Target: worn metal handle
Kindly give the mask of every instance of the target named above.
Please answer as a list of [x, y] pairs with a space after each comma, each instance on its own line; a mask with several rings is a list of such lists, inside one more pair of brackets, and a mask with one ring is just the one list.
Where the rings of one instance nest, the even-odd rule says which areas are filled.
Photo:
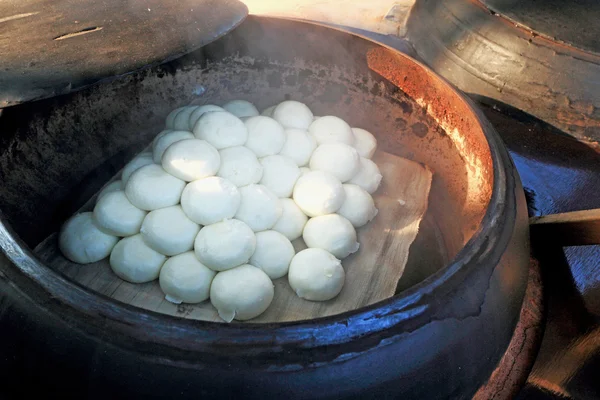
[[600, 244], [600, 209], [587, 210], [547, 215], [543, 216], [530, 218], [530, 230], [532, 237], [537, 241], [550, 242], [566, 246], [587, 245], [593, 245]]

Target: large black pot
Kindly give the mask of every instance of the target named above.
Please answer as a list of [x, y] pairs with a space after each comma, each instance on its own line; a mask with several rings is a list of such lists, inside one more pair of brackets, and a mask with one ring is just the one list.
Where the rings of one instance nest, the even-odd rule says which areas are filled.
[[[0, 236], [0, 316], [1, 320], [0, 371], [4, 386], [24, 393], [43, 385], [49, 391], [96, 398], [128, 397], [251, 398], [468, 398], [488, 379], [510, 341], [523, 299], [529, 259], [527, 217], [523, 193], [514, 167], [494, 129], [471, 102], [422, 65], [400, 53], [354, 35], [304, 22], [251, 17], [232, 33], [195, 53], [161, 67], [126, 76], [76, 93], [5, 109], [0, 120], [0, 176], [2, 180]], [[408, 269], [431, 270], [423, 280], [415, 278], [394, 297], [362, 309], [322, 319], [281, 324], [222, 324], [180, 319], [127, 306], [81, 287], [37, 260], [31, 249], [50, 233], [134, 153], [144, 147], [160, 129], [167, 111], [191, 101], [219, 103], [234, 98], [252, 99], [261, 108], [290, 97], [308, 102], [319, 114], [332, 113], [375, 132], [384, 150], [428, 164], [435, 173], [427, 218], [434, 228], [424, 226], [420, 234], [438, 238], [429, 249], [422, 239], [414, 245]], [[424, 255], [436, 247], [444, 264], [430, 265]]]

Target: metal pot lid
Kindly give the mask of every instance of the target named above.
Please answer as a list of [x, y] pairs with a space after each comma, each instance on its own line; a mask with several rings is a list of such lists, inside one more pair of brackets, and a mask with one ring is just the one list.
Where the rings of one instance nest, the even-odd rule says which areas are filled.
[[247, 17], [247, 7], [236, 0], [105, 0], [101, 1], [53, 0], [21, 0], [0, 3], [0, 53], [2, 57], [0, 64], [0, 108], [71, 92], [108, 78], [128, 73], [176, 58], [209, 43], [233, 29]]
[[504, 15], [513, 21], [522, 25], [542, 35], [587, 51], [600, 53], [600, 13], [597, 0], [581, 0], [564, 2], [564, 0], [546, 0], [542, 1], [536, 0], [480, 0], [493, 12]]
[[[562, 9], [558, 9], [559, 1], [507, 0], [416, 0], [407, 22], [407, 35], [417, 54], [438, 73], [480, 101], [501, 109], [517, 108], [551, 125], [570, 136], [585, 141], [600, 142], [600, 51], [593, 51], [600, 43], [597, 39], [600, 29], [583, 17], [586, 11], [580, 4], [591, 4], [589, 0], [579, 2], [564, 2]], [[598, 16], [598, 7], [588, 7], [588, 14]]]

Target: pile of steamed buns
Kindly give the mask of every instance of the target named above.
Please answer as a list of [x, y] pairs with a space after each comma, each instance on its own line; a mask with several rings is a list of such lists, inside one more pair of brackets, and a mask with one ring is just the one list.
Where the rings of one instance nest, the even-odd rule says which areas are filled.
[[[225, 321], [251, 319], [263, 313], [275, 297], [272, 280], [288, 275], [289, 284], [299, 297], [313, 301], [333, 299], [341, 290], [346, 277], [340, 260], [359, 250], [356, 229], [368, 223], [378, 214], [371, 194], [378, 188], [382, 177], [377, 166], [371, 159], [376, 148], [376, 139], [366, 130], [352, 127], [336, 116], [315, 117], [307, 106], [297, 101], [285, 101], [260, 113], [252, 103], [237, 99], [220, 107], [212, 105], [182, 107], [169, 113], [164, 130], [154, 139], [151, 152], [142, 153], [124, 167], [121, 179], [110, 183], [99, 193], [94, 210], [75, 215], [64, 224], [59, 235], [59, 248], [69, 260], [82, 264], [96, 262], [110, 255], [110, 265], [115, 274], [128, 282], [143, 283], [158, 279], [167, 300], [176, 303], [198, 303], [209, 299]], [[308, 248], [296, 254], [291, 242], [301, 236]]]

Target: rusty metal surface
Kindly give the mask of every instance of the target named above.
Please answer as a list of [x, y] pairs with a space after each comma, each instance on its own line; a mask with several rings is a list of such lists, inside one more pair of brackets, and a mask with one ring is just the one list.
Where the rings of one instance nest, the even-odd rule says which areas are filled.
[[577, 138], [596, 141], [600, 141], [600, 82], [597, 78], [600, 74], [600, 54], [580, 49], [538, 34], [494, 12], [477, 0], [418, 0], [412, 10], [407, 26], [409, 38], [419, 56], [436, 71], [466, 92], [478, 96], [489, 104], [505, 103], [525, 111]]
[[214, 40], [226, 33], [239, 24], [247, 14], [247, 6], [236, 0], [181, 0], [175, 1], [149, 0], [107, 0], [103, 1], [81, 0], [10, 0], [0, 2], [0, 53], [2, 57], [0, 64], [0, 108], [71, 92], [99, 81], [174, 59]]
[[[44, 382], [77, 364], [77, 392], [107, 393], [126, 379], [128, 389], [140, 396], [170, 392], [175, 383], [185, 381], [188, 397], [202, 393], [204, 398], [230, 396], [303, 398], [309, 394], [321, 397], [390, 398], [396, 396], [439, 398], [469, 396], [487, 379], [509, 344], [520, 312], [527, 279], [529, 256], [526, 204], [516, 171], [492, 126], [470, 102], [430, 72], [422, 73], [413, 60], [356, 36], [306, 23], [249, 17], [238, 29], [211, 45], [172, 63], [66, 96], [6, 109], [0, 121], [6, 133], [0, 139], [3, 150], [0, 165], [4, 183], [0, 243], [9, 259], [0, 256], [0, 287], [11, 295], [3, 320], [11, 322], [11, 330], [1, 332], [19, 343], [15, 351], [27, 358], [52, 360], [69, 349], [71, 341], [81, 345], [69, 360], [75, 363], [44, 376]], [[319, 114], [330, 112], [347, 118], [352, 125], [369, 127], [379, 138], [382, 149], [428, 164], [435, 172], [430, 209], [435, 216], [451, 261], [421, 282], [376, 305], [329, 318], [290, 324], [218, 324], [186, 320], [142, 311], [99, 296], [58, 275], [38, 261], [28, 250], [40, 234], [31, 228], [54, 230], [67, 214], [63, 207], [75, 186], [107, 159], [130, 147], [142, 149], [161, 128], [161, 122], [171, 108], [191, 102], [223, 102], [234, 98], [254, 99], [261, 108], [290, 97], [309, 102]], [[12, 373], [37, 374], [44, 364], [32, 363], [8, 370]], [[471, 357], [473, 345], [486, 357]], [[29, 324], [38, 327], [34, 332], [22, 331]], [[41, 346], [38, 337], [44, 337], [51, 345]], [[302, 46], [289, 46], [301, 37]], [[454, 105], [445, 114], [443, 104]], [[421, 81], [423, 91], [411, 83]], [[15, 324], [18, 314], [25, 323]], [[491, 180], [475, 182], [477, 176]], [[58, 388], [64, 382], [51, 380]]]
[[[451, 258], [455, 253], [454, 249], [459, 249], [465, 237], [469, 237], [479, 228], [481, 221], [481, 206], [486, 204], [491, 195], [491, 188], [488, 183], [494, 180], [492, 162], [488, 153], [487, 144], [481, 141], [483, 129], [479, 120], [467, 117], [469, 104], [456, 101], [450, 94], [452, 90], [444, 82], [433, 80], [431, 73], [417, 65], [408, 65], [402, 61], [398, 55], [383, 48], [374, 48], [367, 53], [367, 62], [370, 68], [394, 84], [415, 101], [429, 115], [439, 124], [438, 134], [444, 132], [445, 136], [451, 139], [463, 163], [462, 169], [466, 172], [459, 175], [446, 175], [441, 179], [448, 180], [445, 190], [451, 198], [460, 198], [463, 230], [462, 235], [449, 251]], [[404, 146], [412, 151], [422, 147], [425, 143], [434, 143], [435, 139], [422, 130], [418, 130], [419, 125], [412, 125], [411, 130], [418, 140], [412, 140]], [[437, 173], [438, 179], [445, 168], [435, 157], [430, 157], [425, 163]], [[448, 217], [452, 218], [458, 215], [442, 212], [440, 216], [440, 226], [444, 227], [452, 225]], [[445, 149], [436, 149], [437, 158], [445, 159]], [[445, 241], [449, 242], [451, 236], [444, 232]], [[464, 192], [465, 184], [470, 192]], [[422, 83], [430, 82], [427, 86]]]

